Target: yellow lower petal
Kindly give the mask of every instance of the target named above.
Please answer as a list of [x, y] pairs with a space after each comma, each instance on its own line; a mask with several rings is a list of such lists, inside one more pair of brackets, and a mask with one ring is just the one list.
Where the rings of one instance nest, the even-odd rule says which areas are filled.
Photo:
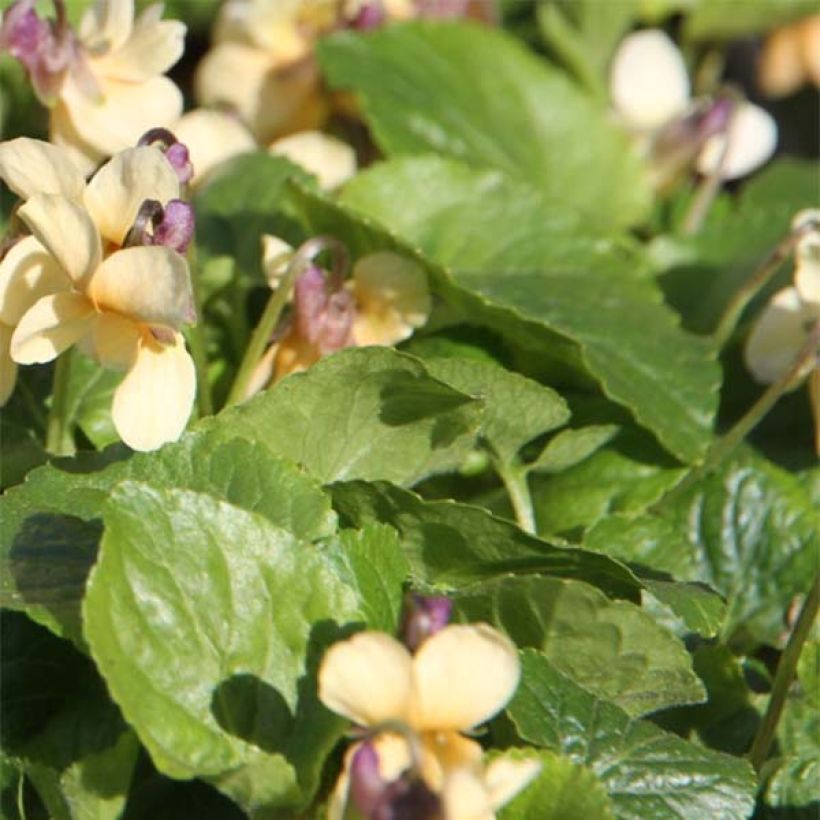
[[63, 292], [41, 298], [30, 310], [25, 313], [14, 332], [11, 342], [11, 353], [13, 360], [20, 364], [44, 363], [53, 360], [63, 351], [78, 341], [91, 330], [95, 316], [94, 308], [85, 297], [73, 292]]
[[139, 350], [139, 344], [142, 337], [140, 326], [130, 320], [116, 314], [106, 313], [98, 316], [94, 326], [92, 338], [92, 355], [104, 367], [117, 370], [127, 370], [133, 366]]
[[115, 392], [112, 408], [112, 417], [118, 433], [124, 442], [134, 450], [145, 451], [153, 450], [168, 442], [177, 440], [184, 430], [191, 413], [196, 390], [196, 378], [194, 364], [186, 349], [182, 334], [175, 334], [173, 344], [162, 344], [146, 331], [140, 340], [137, 354], [133, 365]]

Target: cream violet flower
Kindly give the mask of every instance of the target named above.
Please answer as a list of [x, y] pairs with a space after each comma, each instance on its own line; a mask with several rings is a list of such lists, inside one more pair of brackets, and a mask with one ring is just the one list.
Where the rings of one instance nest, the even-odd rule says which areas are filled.
[[[297, 278], [294, 288], [292, 321], [276, 343], [269, 348], [257, 367], [247, 395], [252, 395], [268, 383], [308, 368], [323, 356], [346, 347], [374, 345], [387, 346], [396, 344], [410, 337], [415, 329], [426, 323], [432, 304], [425, 271], [411, 259], [385, 251], [362, 256], [354, 265], [350, 279], [341, 281], [312, 265]], [[294, 253], [293, 248], [276, 237], [263, 236], [263, 264], [269, 284], [276, 289]]]
[[[722, 179], [733, 179], [748, 174], [768, 160], [776, 149], [777, 127], [771, 116], [761, 108], [745, 101], [735, 103], [720, 97], [711, 104], [692, 100], [688, 74], [680, 51], [664, 32], [653, 28], [629, 34], [621, 43], [613, 59], [610, 72], [610, 95], [615, 112], [626, 127], [641, 138], [652, 159], [661, 164], [667, 159], [663, 154], [672, 155], [673, 166], [682, 157], [688, 161], [694, 160], [697, 171], [705, 175], [719, 173]], [[663, 168], [655, 182], [660, 186], [666, 181], [669, 169]]]
[[[793, 286], [785, 288], [775, 293], [753, 327], [747, 339], [744, 351], [745, 362], [755, 379], [764, 384], [775, 383], [791, 368], [820, 322], [820, 210], [806, 210], [797, 214], [792, 225], [794, 230], [807, 229], [796, 244]], [[816, 357], [808, 366], [809, 391], [818, 433], [817, 448], [820, 453], [820, 364]]]
[[[494, 811], [537, 776], [539, 765], [534, 759], [515, 760], [503, 755], [485, 766], [480, 744], [461, 735], [494, 716], [511, 698], [518, 684], [520, 669], [516, 650], [507, 638], [487, 624], [446, 626], [424, 641], [412, 656], [405, 646], [385, 633], [362, 632], [329, 648], [319, 668], [319, 697], [327, 707], [368, 730], [374, 755], [359, 763], [371, 780], [388, 784], [409, 776], [423, 780], [424, 787], [440, 798], [447, 820], [494, 817]], [[343, 770], [329, 804], [328, 815], [331, 820], [344, 817], [349, 794], [356, 798], [362, 774], [352, 766], [364, 744], [357, 743], [347, 753]], [[378, 771], [372, 769], [376, 758]]]
[[84, 172], [89, 172], [103, 159], [136, 143], [141, 134], [153, 126], [170, 126], [182, 114], [182, 94], [172, 81], [162, 76], [179, 58], [183, 52], [185, 27], [180, 21], [161, 21], [162, 5], [152, 5], [134, 21], [134, 0], [100, 0], [84, 14], [75, 33], [66, 21], [62, 0], [56, 0], [57, 22], [52, 24], [39, 20], [33, 10], [32, 0], [18, 0], [5, 13], [0, 34], [0, 47], [4, 46], [25, 65], [43, 102], [51, 107], [50, 139], [69, 150]]
[[[64, 288], [40, 297], [19, 319], [10, 344], [12, 359], [20, 365], [51, 361], [76, 342], [104, 366], [127, 371], [113, 397], [112, 416], [119, 435], [133, 449], [150, 450], [180, 436], [190, 414], [195, 392], [194, 367], [178, 329], [193, 318], [191, 285], [187, 263], [178, 252], [190, 238], [190, 207], [176, 199], [181, 186], [175, 170], [160, 150], [145, 146], [118, 153], [87, 184], [69, 158], [54, 146], [23, 138], [0, 145], [0, 176], [25, 201], [17, 212], [64, 278]], [[37, 258], [35, 245], [30, 245], [28, 277]]]

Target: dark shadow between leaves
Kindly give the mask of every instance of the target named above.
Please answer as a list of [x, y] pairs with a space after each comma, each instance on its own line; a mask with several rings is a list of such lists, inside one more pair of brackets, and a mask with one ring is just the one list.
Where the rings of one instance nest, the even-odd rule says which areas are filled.
[[13, 542], [4, 566], [0, 583], [0, 602], [12, 608], [40, 605], [70, 631], [79, 627], [79, 608], [90, 569], [95, 563], [103, 527], [100, 521], [86, 521], [70, 515], [46, 513], [37, 513], [24, 520]]

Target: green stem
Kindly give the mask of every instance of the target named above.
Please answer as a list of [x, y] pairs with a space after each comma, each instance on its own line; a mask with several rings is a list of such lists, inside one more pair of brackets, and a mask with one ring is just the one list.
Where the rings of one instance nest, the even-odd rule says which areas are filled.
[[754, 404], [726, 434], [715, 441], [706, 454], [703, 462], [686, 474], [682, 481], [674, 487], [653, 506], [652, 510], [656, 512], [681, 495], [714, 469], [735, 449], [767, 414], [783, 394], [789, 391], [805, 376], [808, 363], [816, 356], [820, 345], [820, 322], [816, 322], [805, 344], [788, 370], [762, 394]]
[[689, 237], [699, 232], [724, 180], [724, 169], [729, 153], [729, 145], [728, 132], [731, 126], [731, 117], [730, 122], [727, 126], [723, 145], [715, 169], [701, 180], [692, 203], [682, 225], [682, 234]]
[[197, 387], [197, 400], [200, 417], [214, 414], [213, 404], [208, 377], [207, 347], [204, 332], [204, 324], [203, 307], [197, 267], [196, 242], [192, 242], [187, 253], [191, 276], [192, 292], [197, 319], [196, 323], [187, 329], [186, 335], [196, 371]]
[[253, 333], [226, 401], [226, 407], [239, 403], [243, 400], [257, 365], [269, 343], [282, 311], [287, 304], [295, 281], [313, 259], [325, 250], [329, 250], [333, 255], [333, 275], [342, 278], [346, 275], [348, 260], [346, 248], [335, 238], [326, 236], [319, 236], [305, 242], [295, 253], [282, 280], [269, 299], [264, 311]]
[[816, 619], [820, 605], [820, 576], [817, 576], [801, 610], [778, 664], [767, 708], [748, 753], [749, 760], [756, 771], [760, 771], [767, 758], [772, 741], [788, 695], [788, 691], [794, 679], [802, 648]]
[[70, 382], [71, 360], [73, 352], [70, 348], [57, 358], [54, 369], [51, 405], [47, 421], [45, 447], [48, 452], [57, 456], [72, 455], [75, 451], [73, 440], [67, 416], [68, 397]]
[[750, 277], [734, 295], [728, 304], [713, 335], [714, 342], [718, 349], [723, 348], [731, 336], [746, 306], [777, 271], [784, 260], [789, 256], [800, 239], [808, 229], [807, 224], [789, 233], [775, 248]]
[[492, 460], [495, 469], [502, 481], [512, 504], [516, 519], [521, 529], [530, 534], [536, 534], [536, 526], [532, 499], [528, 483], [528, 472], [518, 464], [506, 464], [493, 455]]

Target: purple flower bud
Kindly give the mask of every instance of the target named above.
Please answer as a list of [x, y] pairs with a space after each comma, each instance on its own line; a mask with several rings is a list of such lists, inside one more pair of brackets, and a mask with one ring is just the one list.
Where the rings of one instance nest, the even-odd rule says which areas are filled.
[[350, 783], [349, 790], [350, 798], [357, 809], [366, 816], [370, 816], [375, 809], [387, 783], [383, 780], [379, 771], [379, 758], [374, 746], [371, 741], [364, 741], [359, 747], [353, 757], [350, 767]]
[[451, 600], [443, 596], [422, 596], [413, 594], [406, 599], [403, 620], [401, 628], [402, 640], [411, 652], [415, 652], [424, 641], [445, 627], [449, 622], [452, 612], [453, 605]]
[[5, 12], [0, 30], [0, 51], [5, 50], [21, 62], [29, 74], [35, 93], [47, 105], [53, 102], [65, 73], [77, 57], [76, 43], [72, 33], [66, 24], [56, 26], [39, 18], [34, 9], [33, 0], [17, 0]]
[[166, 246], [181, 254], [185, 253], [193, 237], [195, 223], [193, 207], [188, 203], [178, 199], [173, 199], [166, 204], [163, 210], [161, 219], [154, 226], [150, 244]]
[[298, 334], [305, 340], [317, 347], [322, 355], [339, 350], [350, 345], [353, 322], [355, 317], [355, 301], [353, 295], [342, 288], [331, 292], [332, 285], [321, 269], [312, 265], [298, 277], [294, 286], [295, 321]]
[[729, 126], [732, 115], [735, 108], [735, 102], [731, 98], [725, 97], [718, 97], [701, 116], [698, 126], [699, 135], [701, 140], [704, 141], [714, 135], [726, 132]]
[[386, 14], [380, 0], [371, 0], [361, 7], [349, 25], [351, 28], [359, 30], [371, 30], [382, 26], [386, 20]]
[[166, 157], [176, 172], [181, 185], [187, 184], [193, 176], [194, 170], [192, 163], [191, 163], [188, 149], [186, 145], [180, 142], [176, 142], [168, 147], [165, 153]]

